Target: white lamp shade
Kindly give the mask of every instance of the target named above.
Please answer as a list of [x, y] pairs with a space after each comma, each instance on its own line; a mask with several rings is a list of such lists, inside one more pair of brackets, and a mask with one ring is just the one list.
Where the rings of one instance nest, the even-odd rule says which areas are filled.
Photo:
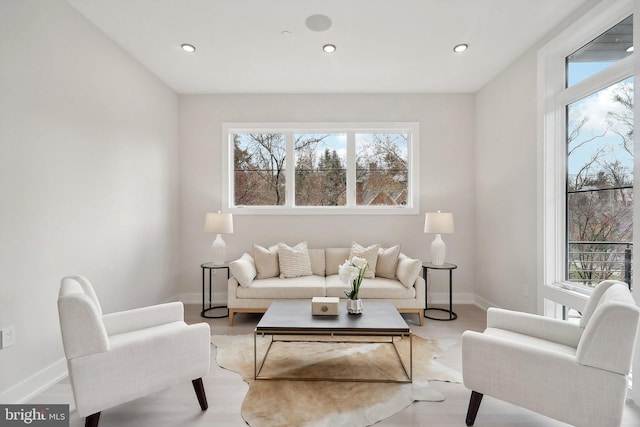
[[439, 211], [435, 213], [425, 213], [425, 220], [424, 233], [430, 233], [440, 234], [453, 233], [454, 231], [454, 221], [452, 213], [443, 213]]
[[208, 233], [219, 233], [217, 234], [225, 233], [229, 234], [234, 232], [233, 227], [233, 218], [231, 213], [223, 213], [220, 212], [216, 213], [207, 213], [205, 220], [204, 231]]

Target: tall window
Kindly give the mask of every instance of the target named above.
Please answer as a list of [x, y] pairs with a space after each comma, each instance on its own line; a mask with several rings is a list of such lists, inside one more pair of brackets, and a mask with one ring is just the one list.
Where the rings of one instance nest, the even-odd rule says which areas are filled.
[[604, 87], [598, 87], [607, 80], [600, 77], [608, 67], [632, 54], [633, 44], [633, 18], [629, 16], [607, 31], [566, 58], [566, 86], [570, 87], [590, 77], [593, 87], [587, 95], [566, 105], [566, 261], [565, 280], [580, 286], [593, 287], [602, 280], [613, 279], [624, 281], [631, 285], [632, 276], [631, 269], [633, 218], [633, 115], [634, 93], [633, 76]]
[[540, 65], [541, 129], [540, 154], [543, 161], [539, 197], [542, 238], [541, 253], [541, 279], [538, 291], [538, 310], [548, 316], [563, 318], [568, 313], [582, 312], [593, 287], [604, 279], [617, 279], [633, 285], [634, 278], [633, 265], [639, 265], [633, 258], [633, 218], [635, 214], [633, 201], [635, 148], [633, 127], [634, 107], [634, 46], [633, 35], [635, 2], [630, 0], [617, 1], [598, 4], [539, 51]]
[[417, 123], [376, 123], [338, 124], [322, 123], [296, 124], [276, 123], [265, 124], [253, 123], [229, 123], [224, 125], [223, 138], [228, 142], [223, 180], [226, 192], [223, 196], [226, 203], [225, 208], [235, 212], [254, 213], [385, 213], [401, 213], [414, 214], [418, 212], [419, 157], [418, 127]]

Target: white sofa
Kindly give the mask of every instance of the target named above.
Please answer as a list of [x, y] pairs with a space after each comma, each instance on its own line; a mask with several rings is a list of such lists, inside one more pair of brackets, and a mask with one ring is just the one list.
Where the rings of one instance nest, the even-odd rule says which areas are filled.
[[[235, 313], [264, 313], [274, 300], [301, 299], [310, 300], [314, 297], [338, 297], [347, 300], [344, 291], [350, 287], [343, 283], [338, 276], [338, 266], [355, 255], [365, 257], [369, 264], [368, 272], [369, 278], [365, 277], [359, 295], [364, 301], [366, 311], [366, 301], [387, 301], [393, 303], [401, 313], [417, 313], [422, 326], [425, 306], [425, 280], [419, 275], [423, 264], [420, 260], [410, 258], [400, 252], [400, 246], [385, 248], [374, 245], [365, 248], [354, 242], [351, 248], [306, 249], [306, 241], [292, 248], [281, 243], [270, 248], [264, 248], [254, 244], [252, 254], [246, 253], [240, 258], [230, 263], [231, 276], [228, 282], [228, 292], [229, 324], [233, 325]], [[286, 262], [292, 252], [299, 257], [292, 261], [295, 266], [291, 269], [291, 262]], [[305, 265], [307, 253], [309, 265]]]

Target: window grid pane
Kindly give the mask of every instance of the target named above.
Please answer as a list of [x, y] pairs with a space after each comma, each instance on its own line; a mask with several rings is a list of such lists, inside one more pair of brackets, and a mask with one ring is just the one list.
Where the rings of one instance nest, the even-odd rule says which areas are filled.
[[285, 193], [286, 175], [285, 171], [286, 151], [286, 139], [285, 134], [277, 133], [238, 133], [233, 135], [234, 149], [234, 202], [236, 206], [282, 206], [286, 203]]
[[295, 172], [295, 201], [297, 206], [346, 206], [346, 154], [347, 146], [346, 133], [329, 133], [327, 134], [295, 134], [296, 167]]
[[617, 24], [616, 25], [570, 55], [566, 59], [566, 87], [570, 87], [589, 77], [594, 75], [610, 66], [616, 62], [629, 56], [633, 51], [633, 14]]
[[373, 133], [369, 134], [359, 133], [356, 137], [356, 205], [373, 206], [379, 205], [388, 206], [406, 205], [408, 194], [408, 141], [409, 135], [405, 133]]
[[614, 279], [624, 281], [631, 285], [632, 276], [631, 269], [633, 222], [633, 77], [624, 80], [592, 94], [567, 106], [567, 177], [566, 222], [567, 237], [566, 246], [566, 280], [590, 287], [605, 279]]

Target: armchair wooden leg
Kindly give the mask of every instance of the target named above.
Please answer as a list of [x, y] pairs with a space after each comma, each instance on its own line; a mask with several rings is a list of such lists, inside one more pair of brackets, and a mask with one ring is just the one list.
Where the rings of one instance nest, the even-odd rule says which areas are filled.
[[98, 425], [101, 412], [98, 412], [86, 417], [85, 423], [85, 427], [97, 427]]
[[475, 391], [472, 391], [470, 399], [469, 404], [468, 410], [466, 418], [466, 426], [473, 426], [484, 394], [479, 393]]
[[192, 380], [192, 383], [199, 403], [201, 408], [203, 411], [208, 409], [208, 404], [207, 402], [205, 390], [203, 385], [202, 378], [197, 378], [199, 379]]

